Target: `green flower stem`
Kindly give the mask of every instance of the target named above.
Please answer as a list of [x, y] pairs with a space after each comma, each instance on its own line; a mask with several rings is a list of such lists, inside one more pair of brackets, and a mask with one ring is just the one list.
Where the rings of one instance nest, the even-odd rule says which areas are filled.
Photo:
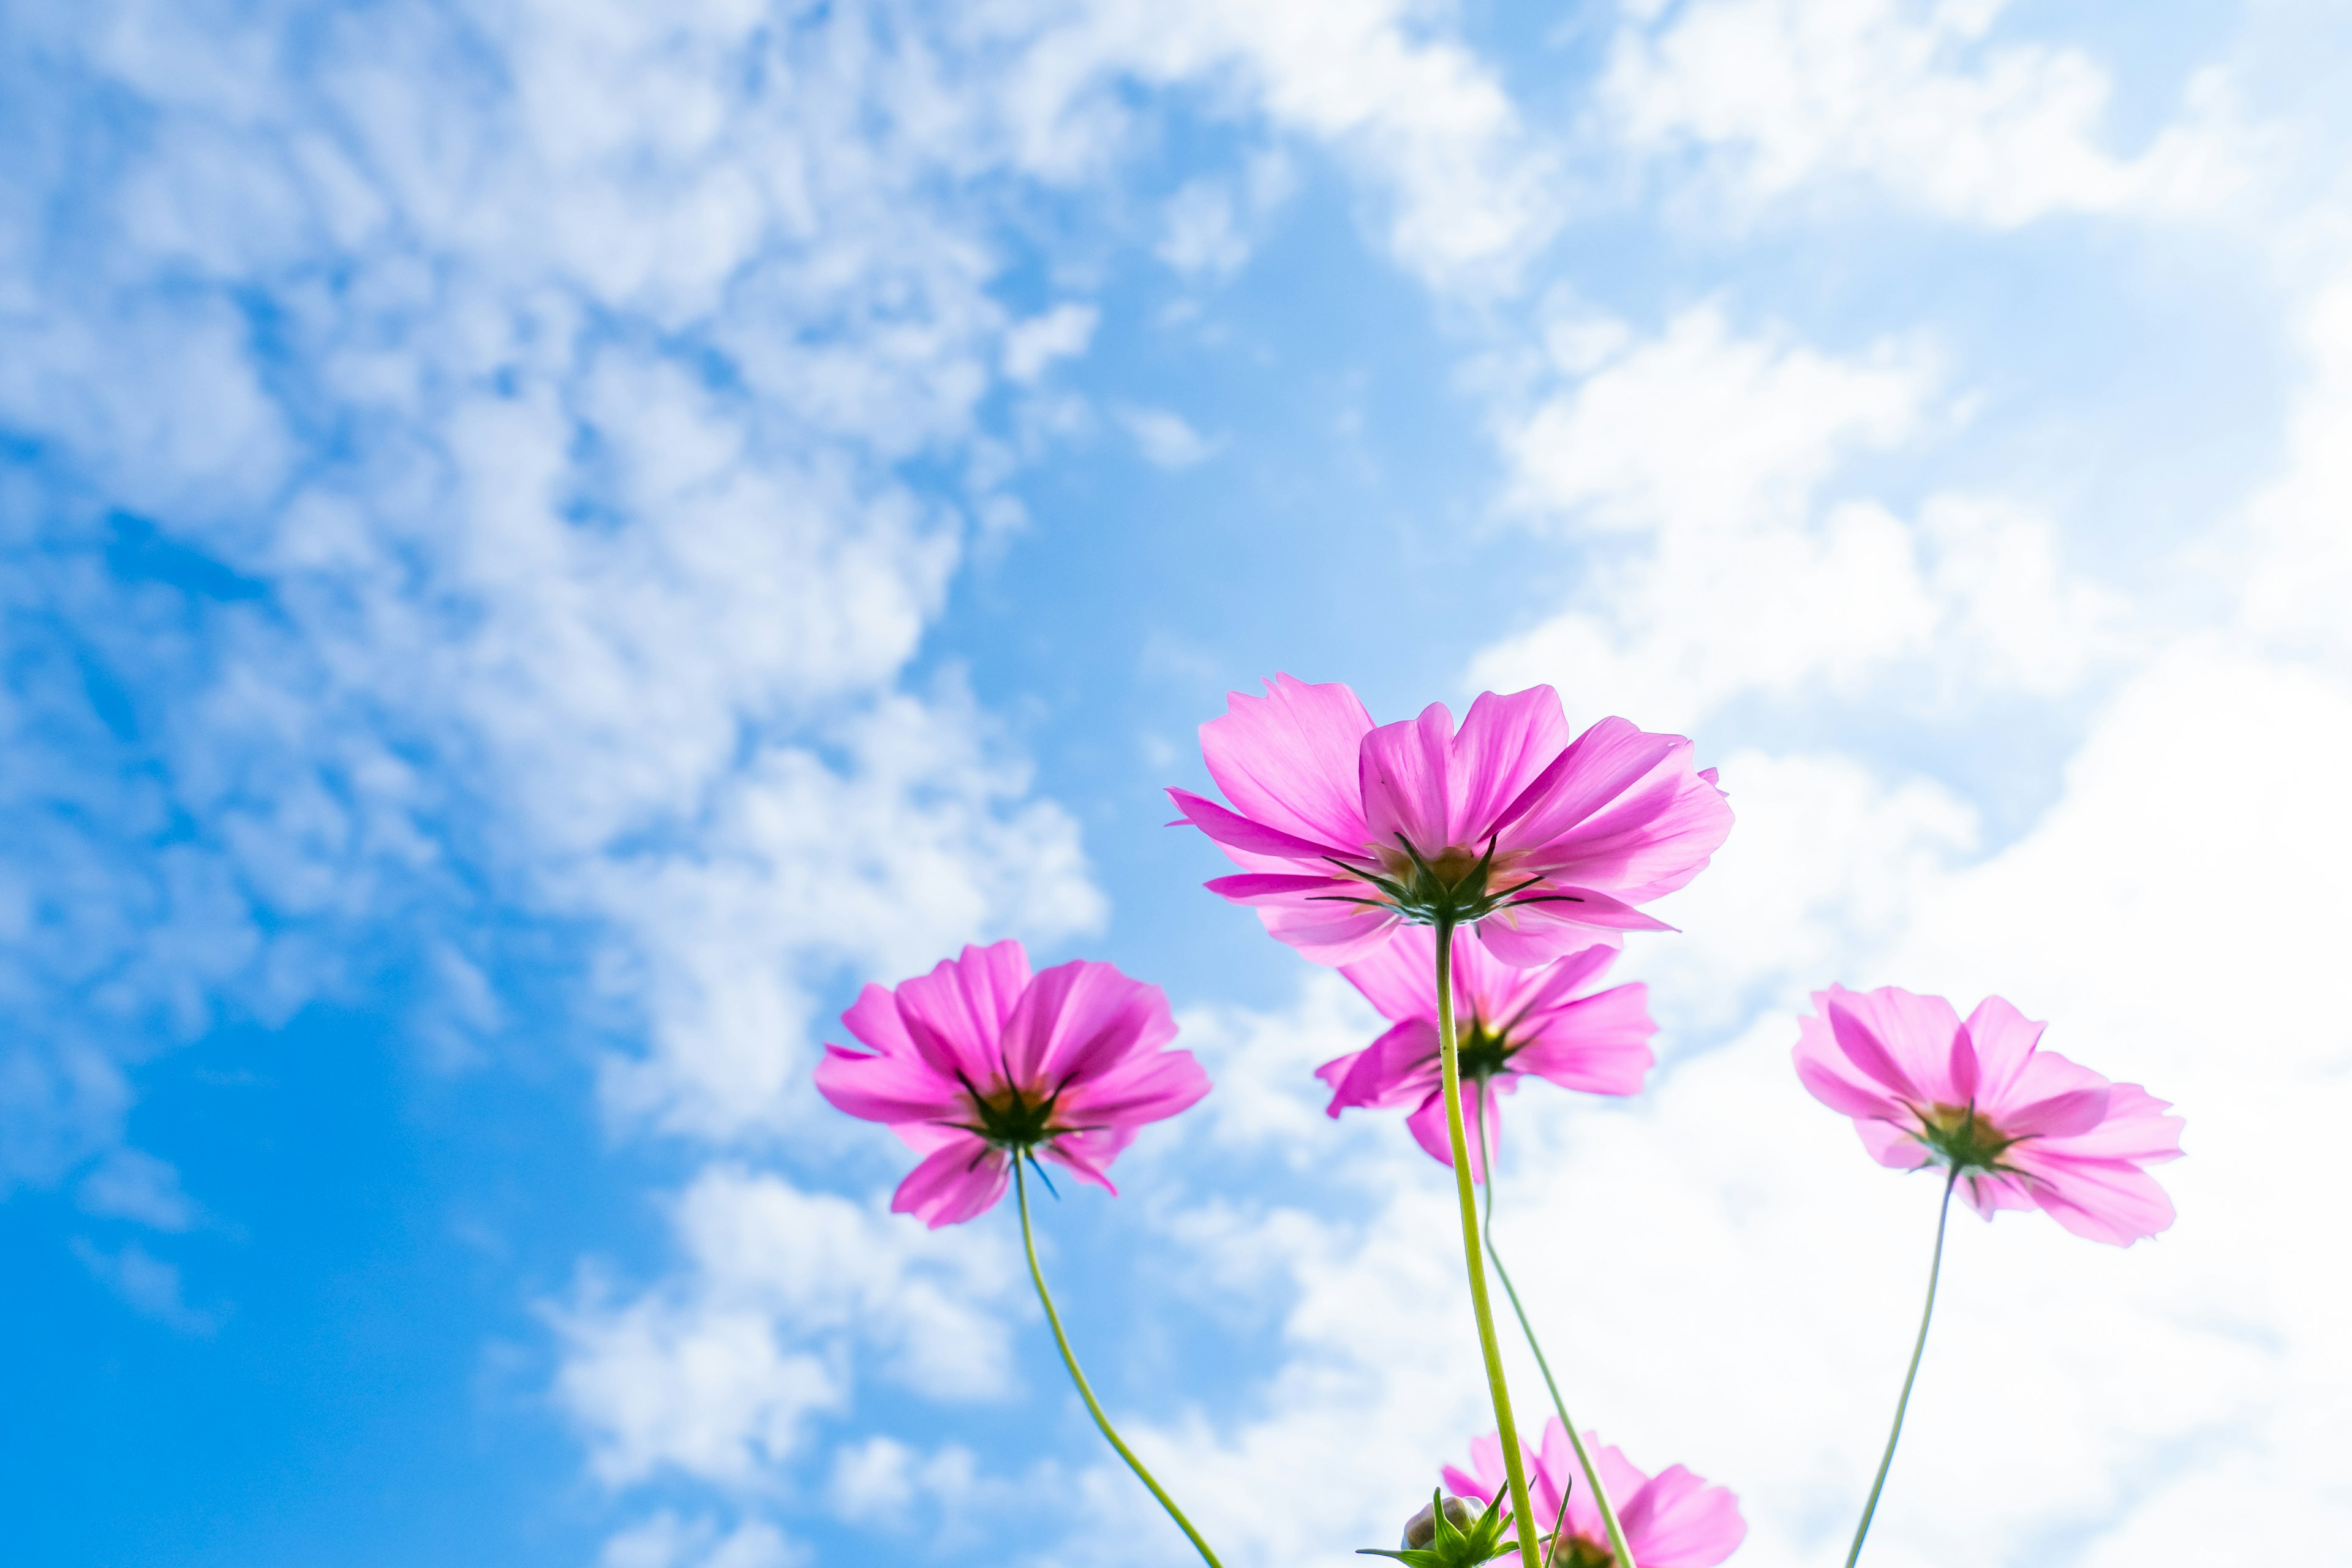
[[1846, 1561], [1846, 1568], [1855, 1567], [1890, 1468], [1926, 1343], [1933, 1310], [1952, 1195], [1961, 1169], [1955, 1163], [1948, 1179], [1941, 1204], [1933, 1258], [1919, 1332], [1902, 1388], [1890, 1435]]
[[1524, 1459], [1510, 1403], [1484, 1272], [1477, 1216], [1460, 1093], [1461, 1084], [1454, 1016], [1450, 961], [1454, 922], [1442, 918], [1435, 922], [1435, 976], [1441, 1040], [1442, 1079], [1469, 1285], [1484, 1363], [1501, 1443], [1517, 1545], [1524, 1568], [1543, 1568], [1533, 1524]]
[[[1558, 1384], [1527, 1313], [1494, 1242], [1493, 1228], [1496, 1170], [1487, 1142], [1483, 1113], [1480, 1119], [1480, 1152], [1486, 1189], [1485, 1225], [1486, 1247], [1549, 1392], [1555, 1410], [1567, 1432], [1589, 1491], [1601, 1514], [1617, 1568], [1638, 1568], [1623, 1534], [1617, 1515], [1573, 1420], [1567, 1410]], [[1482, 1097], [1486, 1087], [1483, 1081], [1478, 1087]]]
[[1075, 1357], [1041, 1271], [1034, 1245], [1021, 1156], [1016, 1152], [1013, 1163], [1014, 1184], [1028, 1268], [1063, 1360], [1093, 1419], [1105, 1437], [1190, 1540], [1210, 1568], [1223, 1568], [1217, 1557], [1183, 1513], [1112, 1427]]

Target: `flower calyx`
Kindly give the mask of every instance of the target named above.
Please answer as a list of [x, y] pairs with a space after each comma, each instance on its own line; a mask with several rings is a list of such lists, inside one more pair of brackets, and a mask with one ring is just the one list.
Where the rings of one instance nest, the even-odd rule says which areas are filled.
[[959, 1125], [997, 1147], [1017, 1153], [1024, 1152], [1072, 1129], [1054, 1124], [1058, 1093], [1033, 1100], [1013, 1084], [985, 1093], [959, 1073], [971, 1102], [974, 1120]]
[[1481, 1513], [1475, 1500], [1446, 1497], [1442, 1490], [1434, 1490], [1430, 1503], [1407, 1522], [1401, 1549], [1360, 1549], [1359, 1553], [1389, 1557], [1414, 1568], [1473, 1568], [1517, 1550], [1517, 1542], [1501, 1539], [1507, 1521], [1504, 1514], [1505, 1496], [1500, 1490]]
[[1939, 1104], [1911, 1108], [1920, 1125], [1912, 1135], [1934, 1153], [1937, 1163], [1960, 1172], [2001, 1170], [2000, 1156], [2019, 1139], [2003, 1132], [1971, 1103], [1965, 1105]]
[[1469, 926], [1515, 901], [1585, 901], [1572, 895], [1542, 895], [1523, 900], [1518, 897], [1546, 879], [1538, 873], [1516, 881], [1496, 875], [1497, 836], [1491, 837], [1482, 855], [1456, 846], [1442, 850], [1433, 859], [1423, 855], [1401, 831], [1394, 836], [1401, 850], [1379, 849], [1379, 869], [1332, 856], [1325, 858], [1342, 874], [1362, 883], [1366, 890], [1362, 895], [1321, 895], [1323, 899], [1390, 910], [1413, 924]]

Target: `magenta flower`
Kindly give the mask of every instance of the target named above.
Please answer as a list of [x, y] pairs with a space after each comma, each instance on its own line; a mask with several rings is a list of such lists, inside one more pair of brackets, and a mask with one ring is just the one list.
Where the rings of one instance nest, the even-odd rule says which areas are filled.
[[[1731, 1555], [1748, 1532], [1734, 1493], [1675, 1465], [1653, 1478], [1628, 1462], [1615, 1447], [1599, 1447], [1597, 1436], [1587, 1430], [1583, 1440], [1616, 1510], [1627, 1546], [1640, 1568], [1710, 1568]], [[1608, 1568], [1615, 1563], [1598, 1508], [1584, 1487], [1570, 1485], [1579, 1471], [1566, 1428], [1556, 1415], [1548, 1421], [1540, 1454], [1522, 1443], [1537, 1527], [1549, 1534], [1567, 1496], [1565, 1540], [1552, 1561], [1562, 1568]], [[1505, 1483], [1500, 1436], [1491, 1434], [1472, 1441], [1472, 1473], [1450, 1466], [1442, 1470], [1444, 1486], [1456, 1495], [1489, 1502]]]
[[1177, 1032], [1161, 989], [1129, 979], [1108, 963], [1075, 960], [1032, 976], [1022, 944], [1008, 940], [986, 948], [966, 946], [961, 956], [891, 990], [869, 984], [842, 1020], [867, 1051], [829, 1045], [814, 1078], [826, 1100], [852, 1116], [885, 1122], [924, 1158], [895, 1192], [893, 1211], [916, 1215], [933, 1227], [969, 1220], [1003, 1195], [1013, 1159], [1043, 1157], [1115, 1194], [1106, 1169], [1144, 1124], [1173, 1116], [1200, 1100], [1211, 1085], [1189, 1051], [1162, 1049]]
[[1186, 818], [1217, 842], [1244, 872], [1207, 884], [1231, 900], [1255, 905], [1269, 931], [1317, 962], [1341, 965], [1369, 954], [1402, 922], [1469, 926], [1494, 956], [1515, 966], [1536, 966], [1590, 942], [1590, 930], [1671, 930], [1634, 908], [1689, 882], [1727, 835], [1732, 816], [1711, 771], [1693, 772], [1690, 742], [1607, 718], [1573, 739], [1552, 688], [1477, 697], [1457, 733], [1447, 708], [1433, 703], [1418, 719], [1376, 727], [1346, 685], [1309, 685], [1278, 675], [1262, 699], [1231, 692], [1227, 715], [1201, 726], [1205, 763], [1232, 809], [1180, 788], [1170, 792]]
[[1952, 1169], [1970, 1205], [1989, 1220], [1996, 1209], [2040, 1207], [2074, 1234], [2120, 1246], [2159, 1233], [2176, 1217], [2170, 1200], [2144, 1166], [2179, 1157], [2182, 1121], [2137, 1084], [2116, 1083], [2037, 1044], [2045, 1025], [2030, 1021], [1998, 995], [1985, 999], [1964, 1023], [1948, 1000], [1888, 987], [1859, 994], [1834, 985], [1813, 997], [1819, 1014], [1802, 1018], [1794, 1057], [1799, 1076], [1817, 1100], [1853, 1120], [1866, 1148], [1881, 1163], [1904, 1170], [1933, 1165]]
[[[1484, 1181], [1484, 1150], [1499, 1137], [1498, 1093], [1515, 1091], [1519, 1076], [1529, 1073], [1571, 1089], [1620, 1096], [1637, 1092], [1654, 1058], [1645, 1042], [1656, 1030], [1647, 1013], [1645, 985], [1636, 982], [1586, 995], [1576, 993], [1604, 972], [1618, 955], [1613, 941], [1604, 938], [1539, 969], [1511, 968], [1475, 943], [1458, 943], [1452, 949], [1459, 1061], [1473, 1180]], [[1349, 1107], [1385, 1108], [1412, 1104], [1406, 1124], [1427, 1152], [1452, 1165], [1442, 1088], [1433, 934], [1428, 928], [1407, 928], [1369, 956], [1341, 968], [1343, 974], [1395, 1026], [1367, 1047], [1325, 1063], [1316, 1074], [1334, 1089], [1328, 1114], [1335, 1118]]]

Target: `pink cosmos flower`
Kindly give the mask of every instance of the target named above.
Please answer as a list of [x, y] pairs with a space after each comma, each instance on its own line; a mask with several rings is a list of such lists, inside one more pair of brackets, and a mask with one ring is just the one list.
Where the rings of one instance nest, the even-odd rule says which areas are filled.
[[1727, 835], [1732, 816], [1711, 771], [1693, 772], [1687, 739], [1642, 731], [1622, 719], [1605, 719], [1574, 738], [1551, 687], [1476, 698], [1457, 733], [1447, 708], [1433, 703], [1416, 719], [1376, 727], [1346, 685], [1307, 685], [1284, 675], [1268, 683], [1265, 698], [1230, 693], [1227, 715], [1201, 726], [1206, 766], [1232, 808], [1179, 788], [1170, 792], [1186, 818], [1215, 840], [1243, 872], [1207, 884], [1230, 900], [1256, 906], [1270, 932], [1317, 962], [1341, 965], [1371, 953], [1401, 921], [1460, 923], [1504, 963], [1530, 968], [1587, 944], [1591, 930], [1671, 930], [1634, 908], [1689, 882]]
[[[1652, 1478], [1631, 1464], [1615, 1447], [1601, 1447], [1590, 1430], [1583, 1436], [1638, 1568], [1710, 1568], [1728, 1557], [1743, 1540], [1747, 1530], [1734, 1493], [1675, 1465]], [[1540, 1454], [1521, 1443], [1532, 1508], [1539, 1529], [1549, 1533], [1567, 1496], [1565, 1540], [1553, 1561], [1560, 1568], [1608, 1568], [1615, 1563], [1597, 1504], [1590, 1498], [1564, 1425], [1556, 1416], [1548, 1420]], [[1506, 1483], [1500, 1436], [1491, 1433], [1472, 1442], [1473, 1473], [1450, 1466], [1443, 1470], [1444, 1484], [1453, 1494], [1489, 1502]]]
[[[1513, 1092], [1522, 1073], [1592, 1093], [1624, 1095], [1638, 1092], [1654, 1058], [1645, 1042], [1656, 1030], [1646, 1009], [1646, 985], [1636, 982], [1581, 996], [1578, 990], [1601, 974], [1618, 955], [1613, 940], [1606, 937], [1538, 970], [1508, 967], [1477, 944], [1457, 942], [1452, 950], [1459, 1060], [1473, 1180], [1484, 1181], [1482, 1138], [1499, 1142], [1498, 1092]], [[1406, 1122], [1415, 1138], [1434, 1158], [1452, 1165], [1441, 1079], [1433, 931], [1426, 928], [1406, 928], [1373, 953], [1342, 968], [1343, 974], [1395, 1026], [1369, 1047], [1323, 1064], [1316, 1074], [1334, 1089], [1328, 1113], [1336, 1119], [1346, 1108], [1415, 1105]]]
[[2037, 1045], [2043, 1028], [1999, 996], [1986, 998], [1963, 1024], [1949, 1001], [1888, 987], [1860, 994], [1834, 985], [1812, 997], [1819, 1014], [1803, 1017], [1794, 1059], [1801, 1080], [1820, 1101], [1853, 1119], [1866, 1148], [1882, 1164], [1908, 1170], [1934, 1164], [1960, 1171], [1959, 1190], [1987, 1220], [1997, 1209], [2041, 1207], [2073, 1233], [2120, 1246], [2156, 1234], [2173, 1223], [2175, 1208], [2145, 1165], [2179, 1157], [2182, 1121], [2137, 1084], [2116, 1083]]
[[818, 1089], [838, 1110], [887, 1124], [924, 1158], [896, 1190], [893, 1210], [918, 1215], [934, 1228], [976, 1216], [1003, 1195], [1013, 1158], [1042, 1156], [1116, 1194], [1105, 1170], [1144, 1124], [1174, 1116], [1202, 1099], [1211, 1084], [1189, 1051], [1162, 1049], [1177, 1032], [1162, 990], [1128, 978], [1108, 963], [1075, 960], [1032, 976], [1022, 944], [1010, 940], [963, 952], [892, 990], [869, 984], [842, 1020], [866, 1051], [829, 1045], [814, 1076]]

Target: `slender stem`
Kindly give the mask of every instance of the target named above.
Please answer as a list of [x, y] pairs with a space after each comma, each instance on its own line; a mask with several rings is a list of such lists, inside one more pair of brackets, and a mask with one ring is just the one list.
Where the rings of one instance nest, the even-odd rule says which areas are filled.
[[1485, 1246], [1544, 1379], [1555, 1409], [1567, 1433], [1588, 1489], [1601, 1514], [1617, 1568], [1638, 1568], [1615, 1511], [1565, 1402], [1528, 1315], [1493, 1239], [1496, 1175], [1495, 1161], [1488, 1147], [1483, 1100], [1486, 1085], [1481, 1081], [1480, 1154], [1486, 1184]]
[[1105, 1437], [1190, 1540], [1211, 1568], [1223, 1568], [1217, 1557], [1191, 1522], [1113, 1428], [1077, 1363], [1039, 1267], [1031, 1222], [1021, 1158], [1016, 1154], [1013, 1163], [1014, 1184], [1028, 1268], [1063, 1360], [1093, 1419]]
[[1895, 1451], [1908, 1402], [1919, 1367], [1932, 1316], [1951, 1198], [1961, 1171], [1955, 1163], [1948, 1179], [1941, 1204], [1934, 1255], [1919, 1331], [1897, 1405], [1890, 1435], [1846, 1561], [1846, 1568], [1855, 1568]]
[[1517, 1540], [1523, 1568], [1542, 1568], [1533, 1521], [1522, 1452], [1510, 1403], [1484, 1272], [1475, 1204], [1460, 1093], [1461, 1085], [1451, 984], [1452, 921], [1435, 921], [1435, 976], [1441, 1041], [1442, 1083], [1467, 1271], [1479, 1342], [1503, 1453]]

